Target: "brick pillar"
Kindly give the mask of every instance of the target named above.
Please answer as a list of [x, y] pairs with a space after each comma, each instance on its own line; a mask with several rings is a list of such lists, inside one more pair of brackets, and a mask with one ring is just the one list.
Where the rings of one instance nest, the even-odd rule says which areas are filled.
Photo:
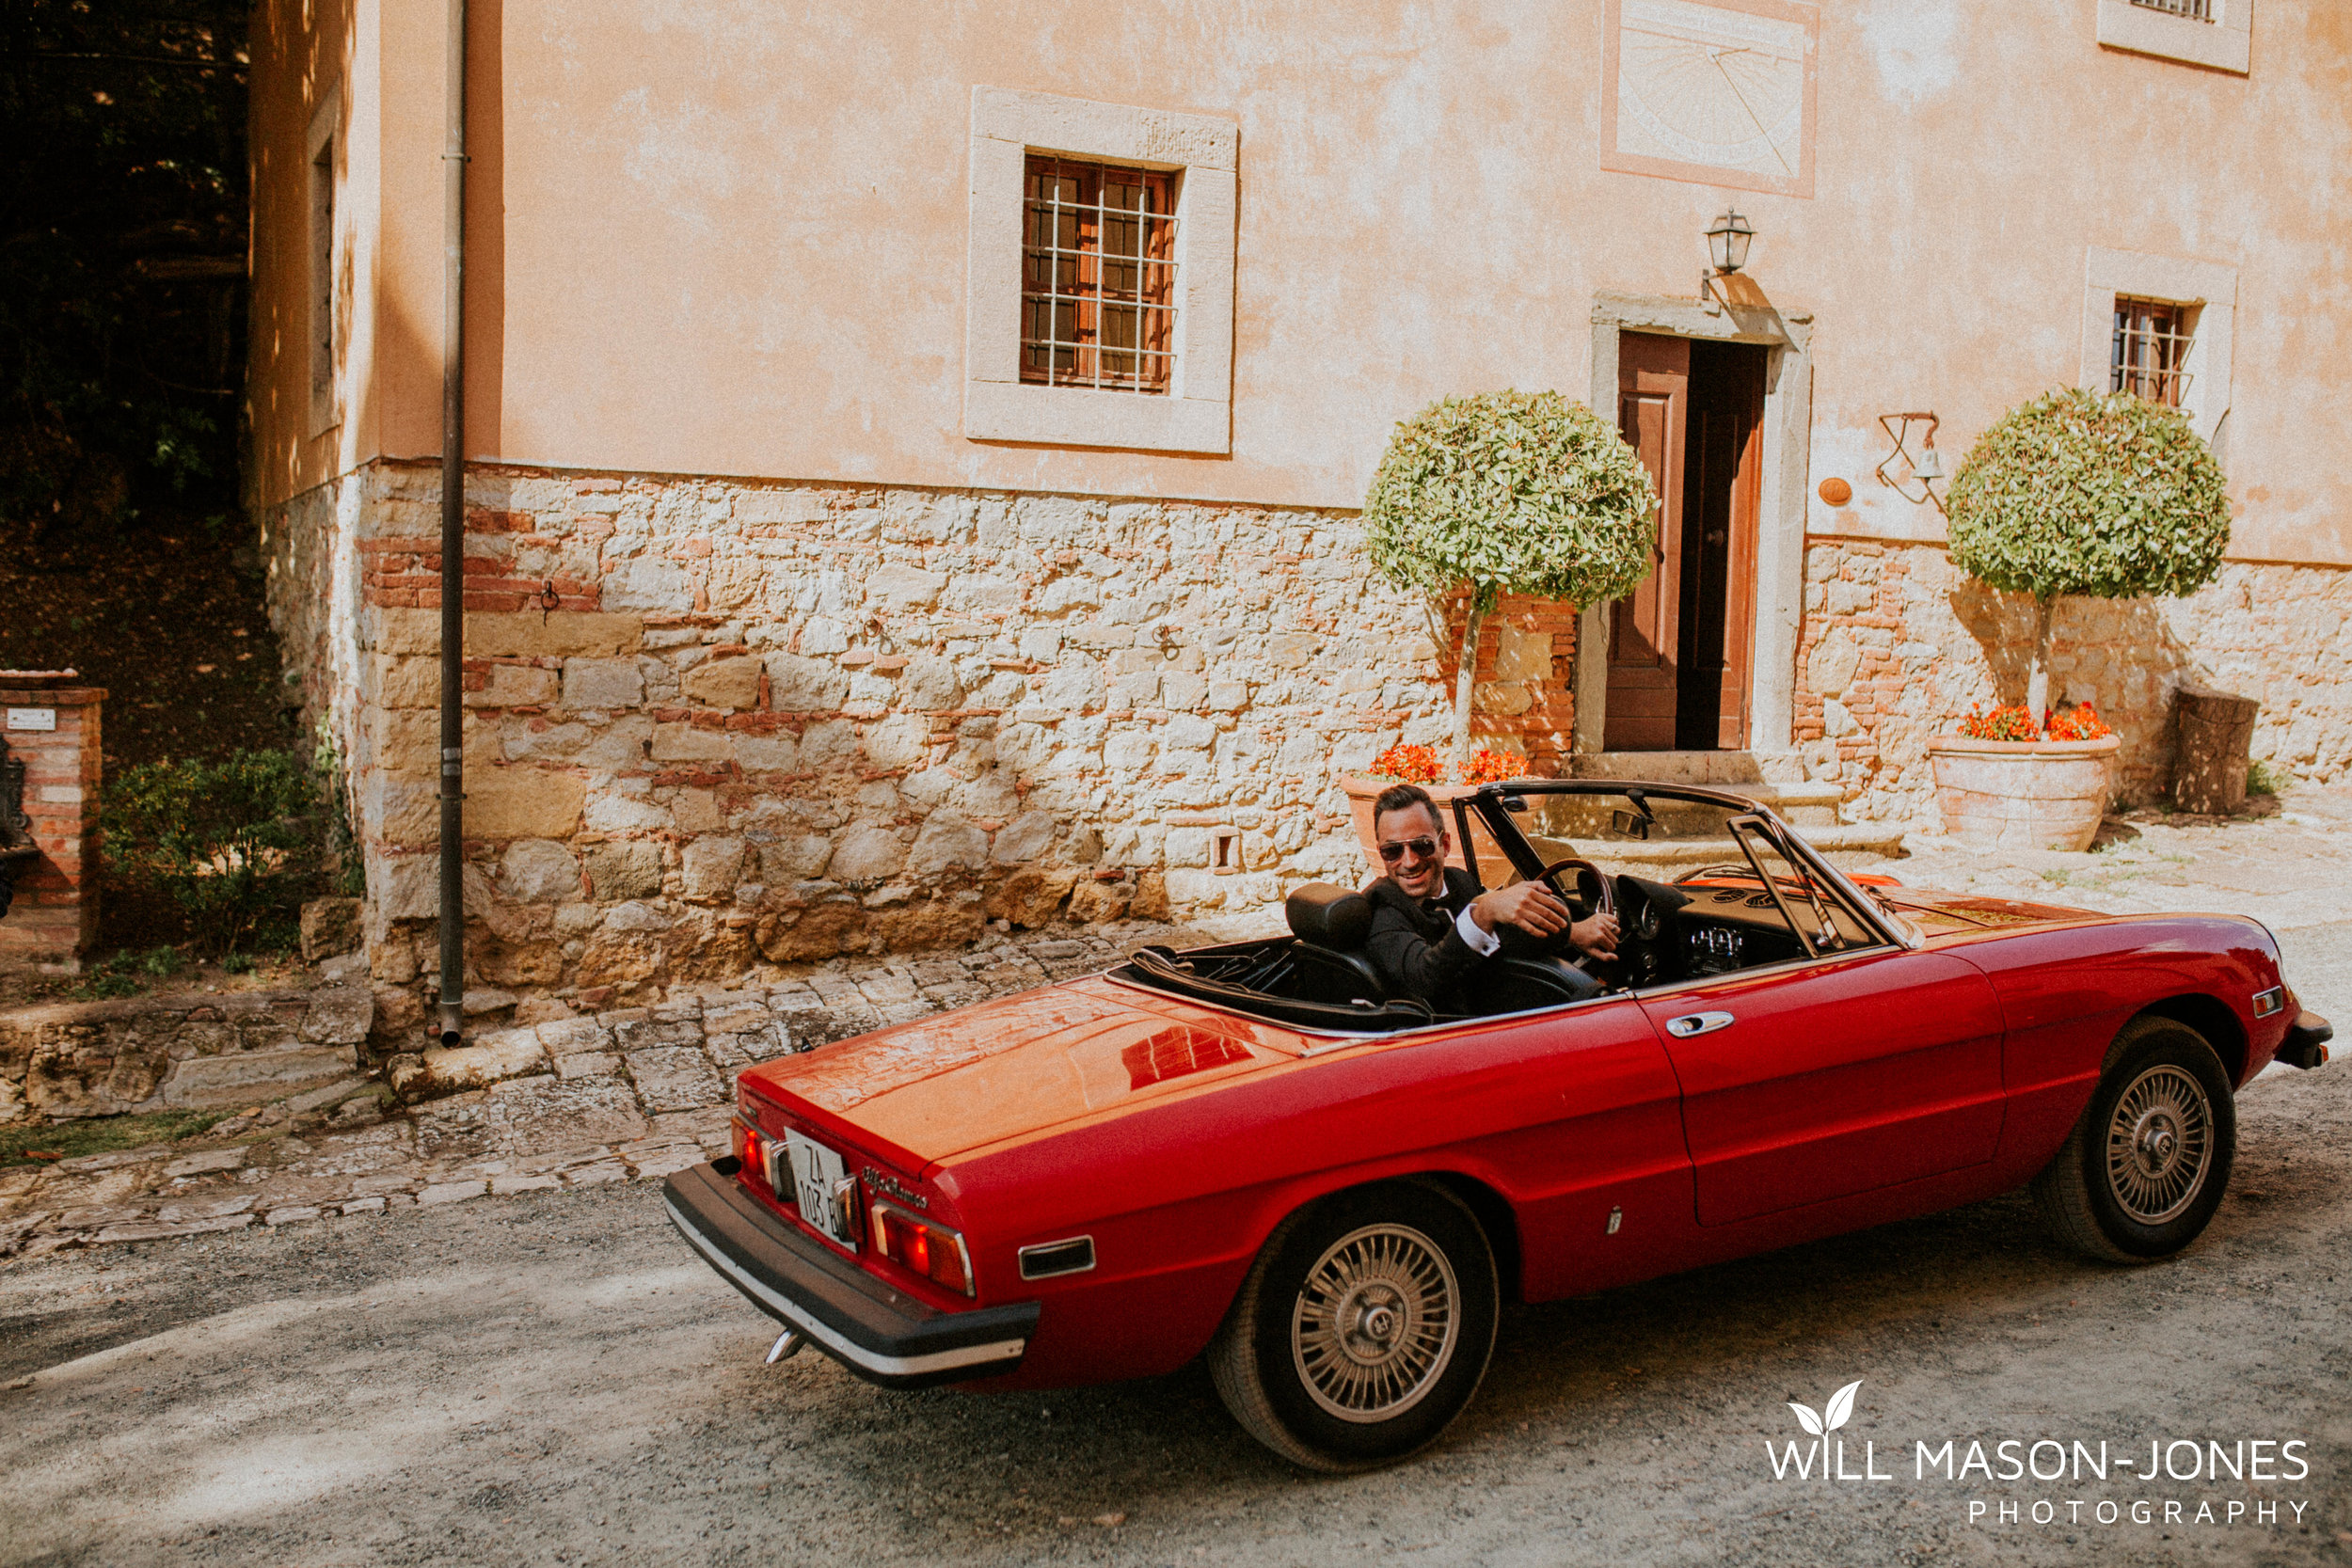
[[12, 759], [25, 767], [23, 805], [40, 859], [16, 863], [13, 908], [0, 922], [0, 969], [73, 974], [95, 939], [99, 908], [97, 874], [97, 816], [102, 770], [100, 718], [104, 689], [46, 682], [42, 677], [0, 672], [0, 706], [6, 709], [6, 729], [0, 731]]

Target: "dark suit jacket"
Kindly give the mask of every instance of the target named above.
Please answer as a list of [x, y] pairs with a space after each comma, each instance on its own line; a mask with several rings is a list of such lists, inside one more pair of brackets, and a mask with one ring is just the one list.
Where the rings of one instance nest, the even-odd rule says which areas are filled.
[[1391, 877], [1378, 879], [1362, 891], [1374, 909], [1373, 922], [1364, 944], [1365, 954], [1392, 993], [1420, 998], [1447, 1010], [1453, 992], [1485, 959], [1462, 940], [1454, 922], [1475, 893], [1469, 872], [1450, 865], [1444, 869], [1445, 892], [1430, 910], [1406, 895]]

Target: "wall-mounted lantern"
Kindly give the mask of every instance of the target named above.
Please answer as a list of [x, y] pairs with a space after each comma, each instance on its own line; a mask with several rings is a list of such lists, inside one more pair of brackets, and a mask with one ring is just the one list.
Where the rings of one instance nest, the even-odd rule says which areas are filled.
[[1755, 307], [1767, 304], [1758, 289], [1743, 278], [1736, 288], [1728, 283], [1745, 265], [1756, 230], [1746, 218], [1735, 210], [1728, 210], [1718, 216], [1705, 233], [1711, 268], [1703, 274], [1699, 290], [1700, 304], [1711, 314], [1719, 312], [1725, 304]]
[[1756, 231], [1748, 220], [1735, 210], [1730, 210], [1718, 216], [1707, 232], [1710, 259], [1717, 273], [1725, 275], [1739, 272], [1745, 266], [1749, 249]]

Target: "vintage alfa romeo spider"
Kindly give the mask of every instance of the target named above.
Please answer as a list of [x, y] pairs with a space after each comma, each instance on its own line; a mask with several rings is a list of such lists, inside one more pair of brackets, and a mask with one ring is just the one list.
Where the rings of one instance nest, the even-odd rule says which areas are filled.
[[1389, 994], [1360, 951], [1371, 912], [1359, 894], [1311, 884], [1288, 898], [1289, 936], [1178, 951], [1146, 947], [1119, 968], [790, 1055], [740, 1074], [734, 1154], [671, 1179], [668, 1211], [690, 1243], [786, 1329], [771, 1357], [810, 1343], [880, 1385], [1031, 1388], [1165, 1373], [1201, 1354], [1239, 1423], [1295, 1464], [1336, 1472], [1390, 1463], [1434, 1439], [1467, 1404], [1486, 1369], [1502, 1301], [1555, 1299], [1970, 1202], [2028, 1182], [2063, 1240], [2118, 1263], [2166, 1258], [2197, 1238], [2222, 1198], [2233, 1158], [2233, 1092], [2276, 1058], [2308, 1069], [2326, 1061], [2329, 1025], [2297, 1006], [2261, 924], [2223, 915], [2126, 916], [1925, 891], [1841, 872], [1771, 812], [1718, 790], [1594, 781], [1491, 784], [1453, 806], [1455, 836], [1486, 885], [1541, 877], [1582, 909], [1613, 908], [1625, 932], [1616, 961], [1572, 963], [1528, 939], [1489, 958], [1459, 1012]]

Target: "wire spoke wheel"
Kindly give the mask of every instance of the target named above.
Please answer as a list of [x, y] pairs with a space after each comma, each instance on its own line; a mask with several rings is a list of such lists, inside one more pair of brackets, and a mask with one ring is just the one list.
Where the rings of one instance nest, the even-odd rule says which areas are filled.
[[2159, 1226], [2183, 1213], [2200, 1195], [2213, 1163], [2216, 1146], [2213, 1109], [2206, 1088], [2194, 1075], [2177, 1065], [2162, 1064], [2149, 1068], [2130, 1082], [2117, 1101], [2106, 1130], [2106, 1164], [2112, 1196], [2127, 1217], [2140, 1225]]
[[1353, 1230], [1329, 1246], [1310, 1269], [1294, 1305], [1290, 1336], [1294, 1363], [1305, 1390], [1320, 1408], [1341, 1420], [1361, 1423], [1388, 1420], [1410, 1409], [1432, 1389], [1450, 1363], [1459, 1332], [1461, 1292], [1453, 1267], [1442, 1249], [1421, 1232], [1400, 1224], [1377, 1224]]

